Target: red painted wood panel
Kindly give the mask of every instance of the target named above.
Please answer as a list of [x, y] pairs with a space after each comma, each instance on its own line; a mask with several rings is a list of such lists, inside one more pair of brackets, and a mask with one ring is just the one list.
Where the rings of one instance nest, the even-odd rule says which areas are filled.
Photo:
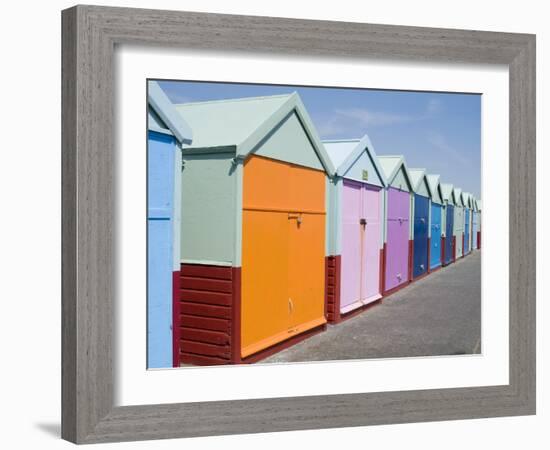
[[340, 254], [336, 256], [331, 256], [325, 257], [326, 284], [325, 287], [325, 314], [328, 321], [332, 323], [336, 323], [340, 321], [340, 283], [341, 259]]
[[194, 290], [184, 289], [180, 289], [180, 301], [209, 304], [218, 305], [228, 306], [232, 305], [232, 293], [223, 293], [213, 292]]
[[236, 318], [235, 311], [239, 298], [235, 298], [235, 286], [240, 278], [235, 268], [210, 265], [182, 264], [179, 283], [178, 320], [178, 360], [179, 364], [209, 365], [228, 364], [232, 362], [232, 356], [235, 343], [235, 322]]
[[232, 295], [232, 317], [230, 325], [231, 325], [231, 362], [236, 364], [241, 362], [241, 286], [241, 267], [234, 267], [232, 270], [233, 290]]
[[221, 332], [191, 328], [183, 328], [183, 326], [180, 330], [183, 335], [189, 340], [200, 342], [210, 343], [220, 345], [226, 345], [230, 344], [230, 334], [225, 332]]
[[205, 356], [213, 356], [222, 358], [229, 359], [230, 355], [230, 349], [229, 345], [219, 345], [199, 342], [186, 340], [181, 340], [181, 351], [184, 353], [191, 353], [200, 355]]
[[228, 363], [227, 359], [223, 358], [214, 357], [210, 357], [196, 354], [184, 353], [180, 353], [180, 364], [191, 364], [200, 366], [223, 365]]
[[183, 264], [181, 270], [182, 276], [200, 278], [215, 279], [232, 280], [232, 267], [215, 266], [211, 266], [191, 264]]
[[198, 290], [215, 292], [230, 293], [232, 292], [232, 280], [224, 280], [203, 278], [199, 278], [182, 276], [180, 280], [181, 286], [183, 289]]
[[184, 302], [180, 302], [180, 310], [181, 314], [220, 318], [229, 319], [231, 318], [231, 308], [226, 306], [219, 306]]
[[208, 330], [229, 332], [230, 329], [228, 320], [213, 318], [207, 318], [199, 316], [185, 315], [180, 315], [180, 326], [185, 327], [204, 329]]

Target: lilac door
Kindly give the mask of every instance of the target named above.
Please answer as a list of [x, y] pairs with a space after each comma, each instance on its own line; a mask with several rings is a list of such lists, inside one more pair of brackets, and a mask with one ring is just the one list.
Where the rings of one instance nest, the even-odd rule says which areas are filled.
[[341, 264], [341, 312], [345, 313], [380, 298], [379, 280], [380, 272], [380, 242], [381, 222], [380, 218], [381, 198], [381, 189], [374, 186], [345, 180], [343, 185], [342, 206], [342, 241]]
[[370, 185], [364, 185], [362, 190], [363, 204], [363, 216], [366, 220], [366, 224], [364, 228], [363, 245], [362, 286], [361, 298], [363, 303], [369, 303], [380, 298], [380, 247], [381, 225], [380, 213], [381, 205], [381, 197], [382, 193], [381, 189]]
[[389, 290], [398, 286], [407, 281], [408, 277], [409, 216], [410, 206], [410, 194], [393, 188], [388, 188], [387, 211], [386, 255], [385, 290]]
[[352, 182], [344, 181], [343, 187], [342, 204], [342, 244], [341, 267], [341, 291], [340, 304], [342, 312], [347, 312], [361, 305], [359, 302], [361, 294], [361, 241], [360, 224], [362, 209], [362, 192], [361, 184]]

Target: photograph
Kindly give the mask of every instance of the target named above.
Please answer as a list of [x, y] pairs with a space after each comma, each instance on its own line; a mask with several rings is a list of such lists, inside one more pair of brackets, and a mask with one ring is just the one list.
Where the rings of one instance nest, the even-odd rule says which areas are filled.
[[347, 87], [231, 83], [202, 80], [147, 79], [147, 369], [258, 363], [270, 364], [481, 354], [481, 249], [482, 243], [481, 132], [482, 95], [478, 93], [389, 90]]

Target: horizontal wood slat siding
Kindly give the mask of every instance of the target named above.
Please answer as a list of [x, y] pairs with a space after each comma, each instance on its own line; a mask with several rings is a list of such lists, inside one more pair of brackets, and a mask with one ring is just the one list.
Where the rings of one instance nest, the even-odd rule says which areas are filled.
[[233, 316], [234, 300], [234, 269], [230, 267], [192, 264], [181, 264], [179, 302], [178, 306], [179, 314], [178, 324], [179, 338], [179, 364], [209, 365], [230, 364], [235, 330]]
[[329, 256], [325, 258], [326, 301], [325, 300], [326, 308], [326, 317], [329, 323], [336, 323], [340, 321], [340, 255], [336, 256]]

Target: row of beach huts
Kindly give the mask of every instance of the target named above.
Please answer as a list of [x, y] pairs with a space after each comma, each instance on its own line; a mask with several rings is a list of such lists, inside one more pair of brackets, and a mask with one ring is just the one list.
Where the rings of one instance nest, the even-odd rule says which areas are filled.
[[155, 81], [148, 82], [148, 268], [147, 365], [152, 368], [256, 362], [311, 335], [369, 308], [386, 296], [481, 247], [481, 200], [423, 169], [409, 168], [403, 156], [378, 156], [367, 135], [360, 139], [321, 141], [298, 94], [173, 104]]

